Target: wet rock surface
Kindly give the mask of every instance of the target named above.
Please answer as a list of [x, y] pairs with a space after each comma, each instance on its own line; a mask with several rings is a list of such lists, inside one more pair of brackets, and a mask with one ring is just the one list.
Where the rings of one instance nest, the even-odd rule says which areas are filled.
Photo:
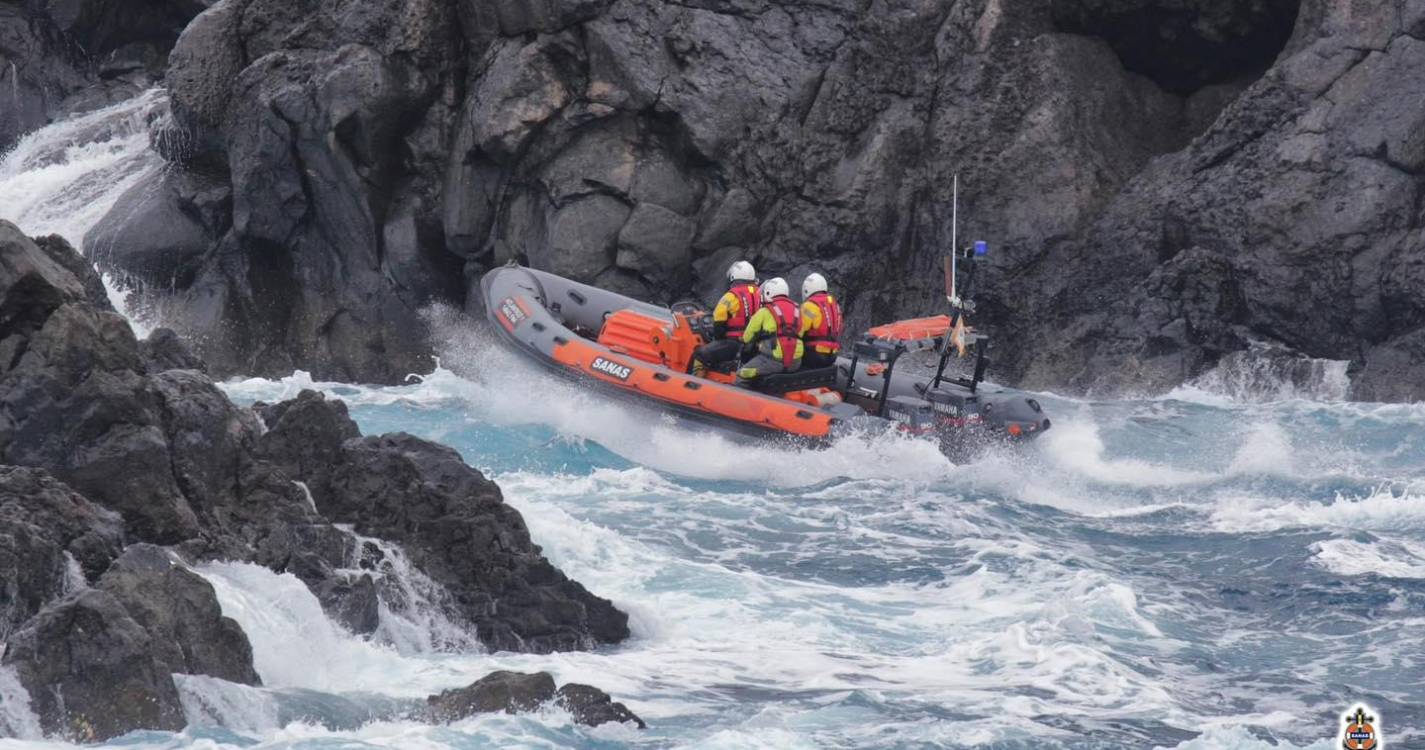
[[41, 611], [26, 627], [9, 639], [3, 663], [14, 666], [31, 696], [31, 705], [46, 733], [88, 742], [111, 738], [137, 728], [179, 731], [185, 724], [179, 698], [169, 667], [158, 654], [167, 647], [136, 622], [114, 596], [100, 590], [86, 589]]
[[296, 400], [262, 409], [268, 428], [258, 443], [259, 454], [306, 478], [318, 512], [335, 523], [351, 523], [357, 533], [398, 542], [420, 569], [444, 584], [463, 619], [475, 626], [482, 642], [498, 650], [543, 652], [587, 648], [627, 638], [627, 617], [606, 600], [594, 596], [549, 564], [531, 541], [520, 515], [504, 503], [498, 487], [465, 464], [454, 450], [402, 433], [362, 438], [340, 401], [329, 401], [314, 391], [304, 391]]
[[222, 615], [211, 584], [188, 569], [168, 550], [149, 544], [136, 544], [128, 547], [97, 582], [97, 588], [115, 597], [125, 608], [131, 617], [155, 639], [155, 656], [166, 664], [169, 672], [207, 675], [243, 684], [260, 685], [261, 681], [253, 666], [250, 642], [235, 621]]
[[642, 730], [647, 725], [621, 703], [613, 702], [605, 692], [591, 686], [571, 682], [557, 688], [554, 678], [547, 673], [528, 673], [496, 671], [465, 687], [447, 690], [427, 698], [426, 715], [432, 721], [451, 722], [481, 713], [516, 713], [530, 711], [552, 702], [566, 709], [577, 723], [596, 727], [601, 724], [631, 722]]
[[0, 468], [0, 569], [6, 573], [0, 587], [0, 642], [39, 611], [44, 604], [101, 575], [124, 546], [120, 516], [86, 500], [42, 469], [4, 466]]
[[577, 723], [595, 727], [605, 723], [617, 723], [632, 722], [641, 729], [646, 728], [645, 722], [633, 713], [622, 703], [613, 701], [607, 693], [593, 686], [577, 683], [569, 683], [560, 687], [555, 694], [556, 702], [570, 713]]
[[170, 49], [185, 26], [212, 3], [208, 0], [8, 0], [0, 3], [0, 90], [4, 90], [5, 106], [0, 108], [0, 154], [9, 149], [21, 135], [66, 114], [99, 107], [125, 99], [162, 79]]
[[298, 365], [323, 378], [387, 383], [429, 366], [430, 341], [417, 311], [432, 300], [465, 307], [483, 270], [512, 259], [659, 301], [712, 292], [730, 258], [748, 257], [768, 276], [823, 271], [842, 294], [851, 328], [939, 310], [939, 261], [949, 241], [951, 177], [963, 177], [962, 237], [992, 240], [977, 322], [999, 337], [991, 375], [1004, 382], [1078, 392], [1159, 391], [1208, 371], [1222, 356], [1266, 342], [1310, 357], [1352, 360], [1356, 397], [1397, 399], [1420, 395], [1419, 276], [1410, 260], [1419, 254], [1419, 10], [1387, 0], [1078, 0], [821, 3], [716, 2], [687, 5], [634, 0], [563, 3], [298, 3], [222, 0], [188, 27], [167, 70], [175, 122], [169, 158], [182, 167], [149, 188], [152, 217], [182, 212], [203, 242], [135, 242], [135, 260], [184, 246], [174, 323], [220, 373], [284, 375]]
[[187, 566], [209, 560], [244, 560], [296, 575], [310, 587], [330, 616], [359, 633], [373, 633], [380, 624], [382, 599], [373, 572], [382, 555], [402, 554], [443, 592], [434, 605], [491, 649], [542, 652], [593, 647], [627, 638], [627, 616], [554, 569], [531, 541], [522, 517], [503, 502], [499, 489], [447, 448], [403, 434], [363, 438], [342, 403], [313, 392], [255, 410], [234, 405], [202, 371], [200, 362], [168, 331], [138, 343], [126, 322], [110, 309], [92, 271], [62, 239], [31, 240], [0, 220], [0, 583], [0, 633], [4, 664], [15, 668], [45, 731], [81, 741], [105, 740], [136, 728], [179, 729], [185, 722], [171, 674], [205, 675], [243, 684], [260, 685], [247, 636], [223, 614], [211, 585]]

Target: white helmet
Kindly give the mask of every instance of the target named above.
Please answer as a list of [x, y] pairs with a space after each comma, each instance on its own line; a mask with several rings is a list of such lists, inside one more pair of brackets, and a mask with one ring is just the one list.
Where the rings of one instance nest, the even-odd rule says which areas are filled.
[[826, 280], [820, 273], [811, 273], [805, 277], [802, 286], [802, 297], [804, 300], [814, 294], [824, 292], [828, 289]]
[[727, 272], [727, 279], [730, 284], [738, 281], [749, 282], [754, 282], [756, 279], [756, 271], [752, 264], [744, 260], [739, 260], [731, 265]]
[[769, 302], [778, 297], [784, 297], [789, 295], [789, 286], [783, 278], [777, 277], [764, 282], [761, 286], [762, 297], [764, 302]]

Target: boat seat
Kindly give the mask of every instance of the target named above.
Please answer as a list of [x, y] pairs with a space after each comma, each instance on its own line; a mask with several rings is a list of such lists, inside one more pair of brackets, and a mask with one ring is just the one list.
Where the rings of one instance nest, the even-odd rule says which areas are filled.
[[793, 391], [798, 391], [824, 387], [835, 388], [837, 381], [837, 370], [835, 366], [805, 370], [788, 373], [764, 375], [753, 380], [750, 386], [756, 391], [772, 395], [778, 395]]

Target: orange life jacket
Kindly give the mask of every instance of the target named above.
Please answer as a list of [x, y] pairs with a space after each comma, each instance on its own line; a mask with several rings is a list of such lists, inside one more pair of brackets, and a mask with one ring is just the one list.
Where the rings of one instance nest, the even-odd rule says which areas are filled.
[[760, 291], [756, 285], [745, 283], [736, 283], [728, 291], [737, 297], [739, 304], [737, 312], [729, 316], [726, 322], [726, 338], [740, 339], [752, 317], [761, 308]]
[[786, 297], [776, 297], [767, 305], [777, 325], [777, 331], [775, 335], [781, 348], [783, 366], [790, 369], [796, 361], [796, 355], [797, 347], [800, 342], [800, 310], [798, 305]]
[[821, 310], [821, 320], [806, 332], [805, 345], [819, 347], [821, 351], [838, 352], [840, 347], [839, 340], [843, 331], [843, 322], [839, 304], [832, 300], [826, 292], [817, 292], [806, 300], [813, 303]]

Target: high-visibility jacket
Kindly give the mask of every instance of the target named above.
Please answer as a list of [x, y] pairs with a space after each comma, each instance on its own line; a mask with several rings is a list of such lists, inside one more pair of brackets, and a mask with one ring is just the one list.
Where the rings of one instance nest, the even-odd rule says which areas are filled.
[[806, 345], [823, 354], [833, 354], [839, 351], [840, 347], [839, 341], [843, 331], [842, 311], [833, 296], [825, 292], [819, 292], [810, 296], [802, 303], [801, 310], [802, 321], [801, 332]]
[[765, 305], [754, 315], [742, 337], [744, 344], [756, 343], [761, 352], [781, 361], [784, 367], [792, 368], [803, 358], [804, 350], [801, 335], [801, 320], [798, 306], [786, 296], [774, 298], [771, 302]]
[[719, 335], [734, 339], [741, 338], [751, 319], [761, 307], [760, 291], [757, 285], [744, 282], [737, 282], [720, 299], [713, 311], [714, 331], [720, 331]]

